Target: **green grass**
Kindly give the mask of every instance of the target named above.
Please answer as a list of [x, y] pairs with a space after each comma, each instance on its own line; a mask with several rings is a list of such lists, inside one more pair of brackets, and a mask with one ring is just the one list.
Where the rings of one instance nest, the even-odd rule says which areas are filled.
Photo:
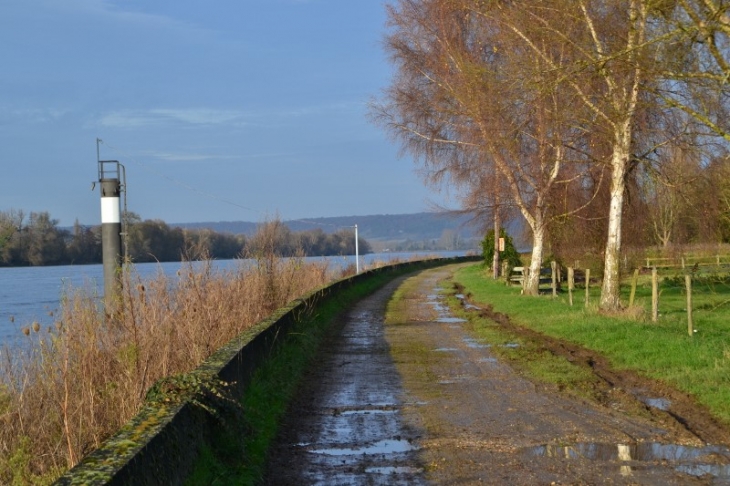
[[[551, 296], [529, 297], [519, 295], [519, 289], [492, 280], [478, 264], [458, 271], [453, 280], [463, 285], [476, 302], [490, 303], [495, 310], [509, 315], [514, 322], [552, 336], [568, 340], [599, 352], [608, 358], [615, 367], [636, 370], [691, 394], [708, 407], [715, 416], [730, 425], [730, 325], [728, 321], [730, 304], [730, 286], [721, 279], [699, 279], [693, 288], [694, 327], [699, 331], [690, 337], [687, 331], [686, 308], [686, 292], [677, 282], [683, 279], [665, 277], [661, 285], [659, 322], [650, 322], [651, 290], [649, 282], [643, 276], [637, 289], [635, 307], [644, 308], [644, 313], [633, 309], [625, 315], [609, 316], [599, 314], [596, 309], [600, 288], [592, 288], [588, 306], [584, 306], [584, 290], [579, 288], [574, 294], [572, 307], [568, 305], [567, 291], [556, 298]], [[630, 288], [628, 281], [622, 288], [622, 302], [628, 303]]]

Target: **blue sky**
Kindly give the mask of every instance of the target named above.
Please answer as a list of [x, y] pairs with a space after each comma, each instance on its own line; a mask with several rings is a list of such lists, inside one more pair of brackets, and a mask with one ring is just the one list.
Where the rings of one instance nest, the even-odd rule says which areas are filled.
[[367, 121], [367, 103], [390, 83], [392, 71], [381, 45], [385, 27], [384, 2], [377, 0], [91, 0], [4, 0], [0, 10], [0, 210], [49, 211], [62, 225], [99, 223], [99, 193], [90, 189], [97, 176], [96, 139], [102, 139], [101, 159], [117, 159], [126, 166], [129, 209], [148, 219], [159, 218], [171, 223], [205, 221], [259, 221], [277, 215], [283, 219], [420, 212], [444, 199], [423, 185], [411, 158], [398, 156], [398, 148], [381, 129]]

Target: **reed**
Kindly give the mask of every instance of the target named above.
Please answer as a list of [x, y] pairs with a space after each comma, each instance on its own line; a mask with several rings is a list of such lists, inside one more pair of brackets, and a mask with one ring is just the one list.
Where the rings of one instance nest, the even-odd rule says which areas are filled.
[[32, 343], [24, 352], [5, 349], [0, 352], [0, 484], [49, 484], [99, 445], [138, 411], [150, 386], [163, 377], [190, 371], [222, 345], [284, 304], [341, 276], [325, 263], [305, 263], [303, 258], [279, 258], [271, 253], [261, 253], [233, 271], [214, 271], [209, 261], [199, 268], [187, 263], [172, 279], [160, 272], [155, 278], [143, 281], [132, 268], [123, 272], [123, 293], [113, 310], [100, 308], [101, 297], [85, 289], [66, 290], [54, 327], [47, 329], [31, 326], [25, 330]]

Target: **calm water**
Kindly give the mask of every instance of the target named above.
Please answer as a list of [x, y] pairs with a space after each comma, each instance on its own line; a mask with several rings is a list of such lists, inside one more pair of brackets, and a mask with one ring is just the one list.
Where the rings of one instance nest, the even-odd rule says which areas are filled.
[[[0, 268], [0, 348], [6, 344], [13, 348], [23, 339], [22, 328], [36, 321], [44, 328], [53, 324], [54, 320], [53, 314], [57, 313], [63, 293], [71, 289], [81, 289], [93, 294], [103, 295], [103, 265], [78, 265], [74, 266]], [[425, 252], [421, 253], [391, 253], [369, 254], [361, 257], [361, 268], [365, 268], [374, 261], [385, 261], [437, 254], [444, 257], [461, 256], [466, 252]], [[154, 277], [161, 271], [168, 276], [173, 277], [183, 264], [177, 262], [149, 263], [135, 265], [135, 271], [143, 279]], [[334, 268], [355, 264], [354, 256], [325, 258]], [[216, 260], [213, 267], [222, 271], [236, 268], [243, 261], [239, 260]], [[310, 260], [323, 260], [323, 258], [311, 258]]]

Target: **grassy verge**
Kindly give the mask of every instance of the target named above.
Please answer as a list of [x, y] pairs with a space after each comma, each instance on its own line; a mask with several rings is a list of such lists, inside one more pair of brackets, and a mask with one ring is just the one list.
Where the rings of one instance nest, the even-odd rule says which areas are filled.
[[339, 316], [349, 305], [371, 293], [395, 277], [393, 272], [384, 272], [358, 282], [317, 307], [316, 313], [303, 321], [300, 326], [303, 331], [290, 334], [265, 366], [258, 370], [247, 390], [242, 403], [245, 418], [244, 433], [238, 443], [228, 441], [217, 445], [214, 449], [207, 449], [196, 465], [194, 472], [187, 484], [232, 484], [243, 485], [260, 483], [265, 472], [267, 453], [278, 431], [279, 424], [285, 413], [288, 405], [294, 396], [308, 365]]
[[[685, 293], [678, 284], [680, 279], [665, 278], [661, 287], [660, 319], [656, 324], [647, 319], [652, 294], [647, 282], [641, 282], [637, 291], [635, 305], [647, 311], [636, 312], [635, 308], [625, 315], [607, 316], [598, 313], [593, 305], [585, 306], [582, 291], [574, 294], [574, 306], [569, 306], [567, 296], [530, 298], [519, 295], [519, 290], [489, 279], [480, 266], [476, 265], [458, 271], [453, 279], [462, 285], [475, 301], [492, 305], [495, 311], [508, 314], [515, 323], [555, 337], [571, 341], [601, 353], [609, 359], [614, 367], [621, 369], [632, 369], [693, 395], [723, 422], [730, 424], [730, 327], [727, 323], [730, 287], [717, 279], [698, 279], [693, 292], [695, 328], [699, 331], [691, 337], [687, 334]], [[630, 290], [628, 284], [621, 292], [627, 303]], [[597, 302], [599, 289], [592, 289], [591, 302]], [[558, 378], [563, 372], [556, 368], [554, 373]], [[479, 332], [490, 332], [487, 328]]]

